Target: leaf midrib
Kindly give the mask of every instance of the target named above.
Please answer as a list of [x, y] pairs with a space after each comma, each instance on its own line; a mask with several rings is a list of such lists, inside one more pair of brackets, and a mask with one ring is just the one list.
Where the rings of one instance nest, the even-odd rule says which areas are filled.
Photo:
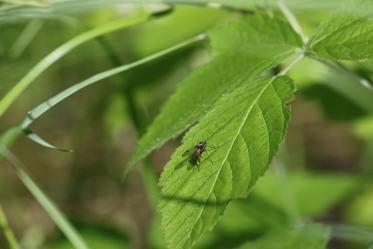
[[[253, 108], [259, 99], [268, 87], [271, 85], [275, 78], [272, 78], [269, 82], [260, 92], [256, 98], [255, 98], [244, 117], [240, 126], [237, 131], [237, 132], [232, 140], [232, 142], [228, 149], [226, 154], [224, 158], [216, 175], [214, 182], [211, 187], [210, 191], [197, 218], [196, 217], [196, 221], [186, 239], [182, 240], [183, 241], [187, 241], [190, 237], [193, 230], [196, 224], [201, 217], [206, 204], [212, 193], [215, 185], [220, 175], [222, 169], [230, 153], [236, 140], [240, 133], [247, 119]], [[177, 245], [181, 243], [179, 241], [179, 243]]]

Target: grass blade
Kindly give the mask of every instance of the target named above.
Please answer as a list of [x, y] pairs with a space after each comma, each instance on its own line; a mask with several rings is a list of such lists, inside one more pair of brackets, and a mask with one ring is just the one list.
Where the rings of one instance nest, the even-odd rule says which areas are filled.
[[125, 19], [121, 19], [113, 21], [92, 29], [77, 36], [66, 42], [57, 48], [45, 57], [30, 70], [0, 101], [0, 118], [4, 113], [20, 94], [42, 73], [57, 61], [65, 55], [80, 45], [97, 37], [104, 34], [130, 26], [140, 23], [144, 22], [149, 19], [149, 14], [141, 13], [134, 16]]
[[[9, 147], [17, 138], [21, 134], [26, 132], [27, 136], [27, 127], [43, 114], [54, 106], [73, 94], [87, 86], [95, 83], [99, 81], [130, 69], [160, 57], [188, 45], [201, 40], [205, 39], [205, 36], [201, 34], [179, 44], [144, 58], [129, 64], [126, 64], [97, 74], [85, 80], [78, 83], [63, 91], [31, 110], [21, 123], [20, 125], [11, 128], [4, 132], [0, 138], [1, 143]], [[31, 139], [44, 147], [46, 142], [34, 133], [32, 133], [34, 138], [38, 139]], [[47, 145], [50, 145], [45, 147], [61, 150], [61, 149], [50, 144]], [[0, 158], [2, 156], [0, 153]]]
[[28, 127], [32, 123], [43, 114], [54, 106], [73, 94], [86, 87], [102, 80], [123, 72], [135, 67], [143, 64], [167, 54], [200, 40], [205, 39], [205, 35], [198, 35], [179, 44], [156, 53], [134, 62], [117, 67], [97, 74], [72, 86], [56, 95], [38, 106], [29, 112], [27, 116], [22, 123], [21, 126], [24, 129]]
[[30, 129], [24, 129], [23, 132], [28, 138], [36, 143], [37, 143], [43, 146], [48, 148], [65, 152], [73, 152], [73, 150], [62, 148], [57, 147], [53, 145], [52, 145], [43, 139], [38, 135], [35, 133]]
[[[7, 240], [8, 247], [6, 248], [13, 249], [20, 249], [20, 248], [16, 239], [12, 231], [9, 227], [6, 217], [1, 206], [0, 207], [0, 228], [2, 231], [6, 240]], [[1, 239], [0, 241], [1, 243]]]
[[58, 208], [35, 182], [32, 178], [24, 169], [22, 164], [4, 145], [0, 145], [0, 152], [7, 160], [14, 169], [16, 173], [20, 179], [23, 183], [33, 195], [55, 223], [61, 230], [69, 240], [73, 244], [76, 249], [88, 249], [88, 247], [74, 227], [70, 223], [63, 214]]
[[14, 43], [14, 44], [10, 49], [9, 53], [11, 57], [15, 59], [20, 57], [21, 55], [29, 45], [41, 29], [43, 25], [43, 22], [39, 20], [34, 20], [27, 24], [26, 26], [17, 39]]

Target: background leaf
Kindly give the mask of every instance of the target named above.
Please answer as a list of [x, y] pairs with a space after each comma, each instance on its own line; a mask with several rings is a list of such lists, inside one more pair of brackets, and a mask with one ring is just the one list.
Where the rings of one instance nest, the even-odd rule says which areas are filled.
[[258, 248], [275, 249], [284, 249], [282, 248], [291, 249], [323, 249], [327, 248], [327, 243], [329, 239], [329, 232], [327, 228], [321, 225], [317, 224], [307, 224], [302, 226], [280, 232], [275, 232], [254, 242], [250, 242], [240, 247], [240, 249], [254, 249]]
[[212, 50], [218, 54], [234, 54], [247, 57], [270, 57], [287, 52], [292, 52], [297, 48], [302, 47], [302, 40], [293, 30], [289, 24], [279, 16], [269, 16], [259, 11], [256, 14], [247, 16], [241, 20], [237, 20], [231, 21], [211, 31], [209, 34], [211, 41]]
[[[285, 179], [287, 180], [294, 198], [294, 203], [297, 213], [304, 218], [317, 217], [327, 212], [347, 196], [357, 190], [358, 186], [360, 186], [358, 179], [346, 174], [339, 174], [315, 173], [298, 171], [300, 172], [293, 172]], [[265, 200], [275, 206], [284, 207], [286, 200], [284, 197], [284, 191], [281, 191], [284, 184], [276, 175], [269, 171], [256, 185], [254, 189], [254, 193], [261, 196]], [[328, 195], [323, 194], [328, 191]]]
[[[160, 179], [161, 193], [161, 200], [159, 208], [162, 215], [162, 226], [165, 232], [165, 238], [170, 248], [190, 248], [205, 232], [213, 227], [229, 202], [233, 199], [246, 197], [259, 176], [263, 175], [283, 138], [289, 117], [289, 108], [286, 104], [292, 99], [294, 90], [291, 80], [286, 77], [275, 77], [248, 82], [220, 99], [213, 110], [209, 113], [184, 136], [183, 143], [175, 152], [172, 158], [167, 165]], [[207, 140], [210, 147], [210, 152], [206, 151], [202, 159], [199, 171], [189, 163], [188, 158], [181, 156], [184, 152], [191, 149], [199, 141]]]
[[[169, 139], [178, 135], [184, 130], [194, 123], [213, 107], [214, 103], [225, 93], [229, 93], [233, 89], [243, 83], [242, 79], [246, 80], [250, 77], [254, 77], [263, 72], [277, 65], [294, 52], [301, 44], [299, 36], [293, 31], [288, 23], [277, 17], [270, 17], [261, 13], [240, 19], [222, 26], [209, 33], [213, 52], [216, 54], [216, 58], [198, 69], [187, 78], [163, 107], [160, 113], [149, 128], [147, 132], [140, 140], [130, 164], [131, 165], [142, 159], [154, 149], [160, 146]], [[243, 53], [242, 46], [248, 51]], [[248, 49], [252, 45], [254, 49]]]
[[310, 47], [318, 56], [330, 59], [351, 60], [356, 60], [369, 59], [373, 58], [373, 22], [370, 18], [356, 17], [349, 15], [340, 15], [333, 17], [328, 21], [323, 24], [315, 35], [311, 40], [309, 44]]

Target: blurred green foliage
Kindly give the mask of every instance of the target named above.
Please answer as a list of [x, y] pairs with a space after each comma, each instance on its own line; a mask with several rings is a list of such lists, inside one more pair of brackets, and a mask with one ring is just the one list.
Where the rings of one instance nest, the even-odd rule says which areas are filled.
[[[296, 99], [292, 104], [293, 112], [284, 144], [275, 162], [260, 180], [247, 198], [230, 203], [214, 229], [205, 235], [194, 248], [330, 248], [353, 249], [367, 248], [372, 243], [373, 199], [371, 180], [373, 176], [373, 92], [369, 86], [373, 79], [373, 66], [371, 44], [361, 36], [352, 41], [348, 41], [349, 34], [360, 31], [356, 29], [338, 31], [347, 43], [342, 45], [359, 47], [365, 41], [369, 46], [352, 54], [354, 58], [370, 58], [366, 60], [346, 61], [317, 61], [307, 56], [291, 69], [288, 75], [294, 80], [297, 90]], [[63, 102], [33, 124], [31, 128], [51, 143], [74, 149], [75, 153], [67, 154], [40, 147], [22, 136], [14, 137], [13, 153], [23, 162], [37, 183], [55, 202], [68, 218], [89, 221], [73, 223], [90, 248], [165, 248], [159, 214], [154, 210], [157, 193], [155, 183], [168, 159], [179, 143], [179, 136], [150, 154], [146, 162], [147, 172], [140, 165], [123, 184], [121, 177], [123, 167], [127, 165], [135, 149], [137, 138], [145, 132], [171, 94], [210, 61], [213, 55], [209, 53], [212, 37], [105, 80], [100, 84], [87, 88]], [[261, 12], [276, 16], [281, 15], [276, 1], [216, 1], [223, 4], [223, 8], [206, 8], [208, 1], [163, 1], [174, 5], [120, 5], [118, 1], [7, 1], [0, 2], [0, 93], [1, 99], [37, 63], [57, 47], [82, 33], [119, 18], [126, 18], [140, 11], [156, 14], [144, 23], [106, 34], [98, 39], [91, 39], [53, 64], [17, 99], [0, 121], [1, 134], [20, 123], [29, 110], [75, 83], [112, 68], [133, 62], [175, 45], [201, 33], [208, 33], [216, 27], [229, 27], [225, 32], [220, 33], [220, 40], [234, 40], [239, 54], [235, 54], [228, 66], [221, 66], [217, 73], [195, 84], [218, 83], [229, 68], [249, 69], [254, 65], [241, 58], [243, 54], [259, 55], [274, 52], [269, 48], [260, 50], [262, 40], [254, 40], [256, 36], [240, 37], [243, 33], [229, 33], [230, 25], [244, 16], [253, 20], [252, 10], [258, 7]], [[4, 159], [0, 159], [0, 202], [11, 230], [22, 248], [71, 248], [71, 244], [64, 237], [38, 203], [27, 191]], [[326, 21], [338, 11], [347, 11], [354, 18], [344, 18], [345, 23], [372, 11], [370, 0], [338, 1], [334, 0], [320, 1], [284, 0], [295, 15], [308, 37], [319, 30], [320, 23]], [[293, 58], [281, 63], [282, 57], [278, 66], [262, 73], [268, 75], [280, 73]], [[330, 47], [330, 40], [325, 40], [313, 50], [323, 56]], [[7, 231], [2, 221], [0, 231], [0, 248], [7, 240]], [[352, 58], [349, 52], [341, 54], [335, 49], [325, 57]], [[367, 34], [371, 37], [371, 19], [363, 19]], [[265, 26], [257, 25], [257, 34], [265, 35]], [[219, 44], [218, 48], [225, 50], [228, 42]], [[241, 38], [250, 40], [244, 44], [238, 42]], [[170, 127], [161, 127], [163, 131], [170, 132]], [[181, 117], [186, 113], [173, 113]], [[272, 66], [273, 61], [265, 59]], [[328, 21], [335, 24], [337, 19]]]

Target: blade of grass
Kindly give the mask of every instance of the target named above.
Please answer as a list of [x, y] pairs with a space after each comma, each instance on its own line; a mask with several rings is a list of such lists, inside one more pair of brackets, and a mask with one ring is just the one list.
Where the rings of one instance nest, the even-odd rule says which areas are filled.
[[127, 64], [117, 67], [111, 69], [97, 74], [70, 87], [51, 98], [30, 111], [27, 116], [23, 121], [21, 125], [22, 129], [26, 128], [38, 118], [47, 111], [68, 97], [82, 89], [88, 86], [117, 74], [138, 66], [163, 56], [174, 51], [198, 41], [205, 39], [206, 35], [197, 35], [179, 44], [169, 48], [165, 49], [146, 57], [131, 63]]
[[35, 133], [30, 129], [24, 129], [23, 132], [27, 137], [36, 143], [37, 143], [43, 146], [48, 148], [65, 152], [73, 152], [72, 150], [68, 149], [60, 148], [50, 144], [44, 140]]
[[49, 198], [25, 170], [21, 162], [2, 144], [0, 146], [0, 152], [13, 168], [20, 179], [27, 188], [33, 195], [55, 223], [61, 230], [73, 245], [77, 249], [88, 249], [88, 247], [80, 235], [74, 227], [70, 223], [59, 209]]
[[0, 207], [0, 228], [3, 232], [4, 236], [7, 241], [8, 247], [6, 248], [13, 249], [20, 249], [19, 245], [12, 231], [9, 226], [5, 215], [1, 206]]
[[[19, 136], [21, 134], [25, 131], [27, 127], [43, 114], [51, 108], [68, 97], [87, 86], [95, 83], [99, 81], [130, 69], [143, 64], [167, 54], [198, 41], [205, 39], [207, 37], [203, 34], [200, 34], [185, 41], [179, 44], [144, 58], [137, 61], [114, 68], [97, 74], [85, 80], [78, 83], [63, 91], [31, 110], [21, 123], [20, 125], [13, 127], [9, 129], [1, 135], [0, 140], [1, 143], [6, 146], [9, 147], [14, 143]], [[2, 156], [0, 153], [0, 159]], [[39, 137], [40, 141], [42, 139]]]
[[125, 19], [121, 19], [110, 22], [102, 25], [80, 34], [68, 41], [63, 44], [57, 48], [45, 57], [31, 69], [28, 72], [0, 101], [0, 118], [4, 113], [20, 94], [42, 73], [62, 57], [80, 45], [97, 37], [104, 34], [130, 26], [144, 22], [150, 17], [147, 13], [141, 12], [141, 13], [131, 17]]
[[26, 26], [19, 36], [17, 40], [15, 41], [13, 46], [11, 48], [9, 53], [12, 58], [15, 59], [21, 56], [21, 55], [32, 41], [37, 34], [41, 29], [44, 23], [40, 20], [34, 20], [29, 23]]

